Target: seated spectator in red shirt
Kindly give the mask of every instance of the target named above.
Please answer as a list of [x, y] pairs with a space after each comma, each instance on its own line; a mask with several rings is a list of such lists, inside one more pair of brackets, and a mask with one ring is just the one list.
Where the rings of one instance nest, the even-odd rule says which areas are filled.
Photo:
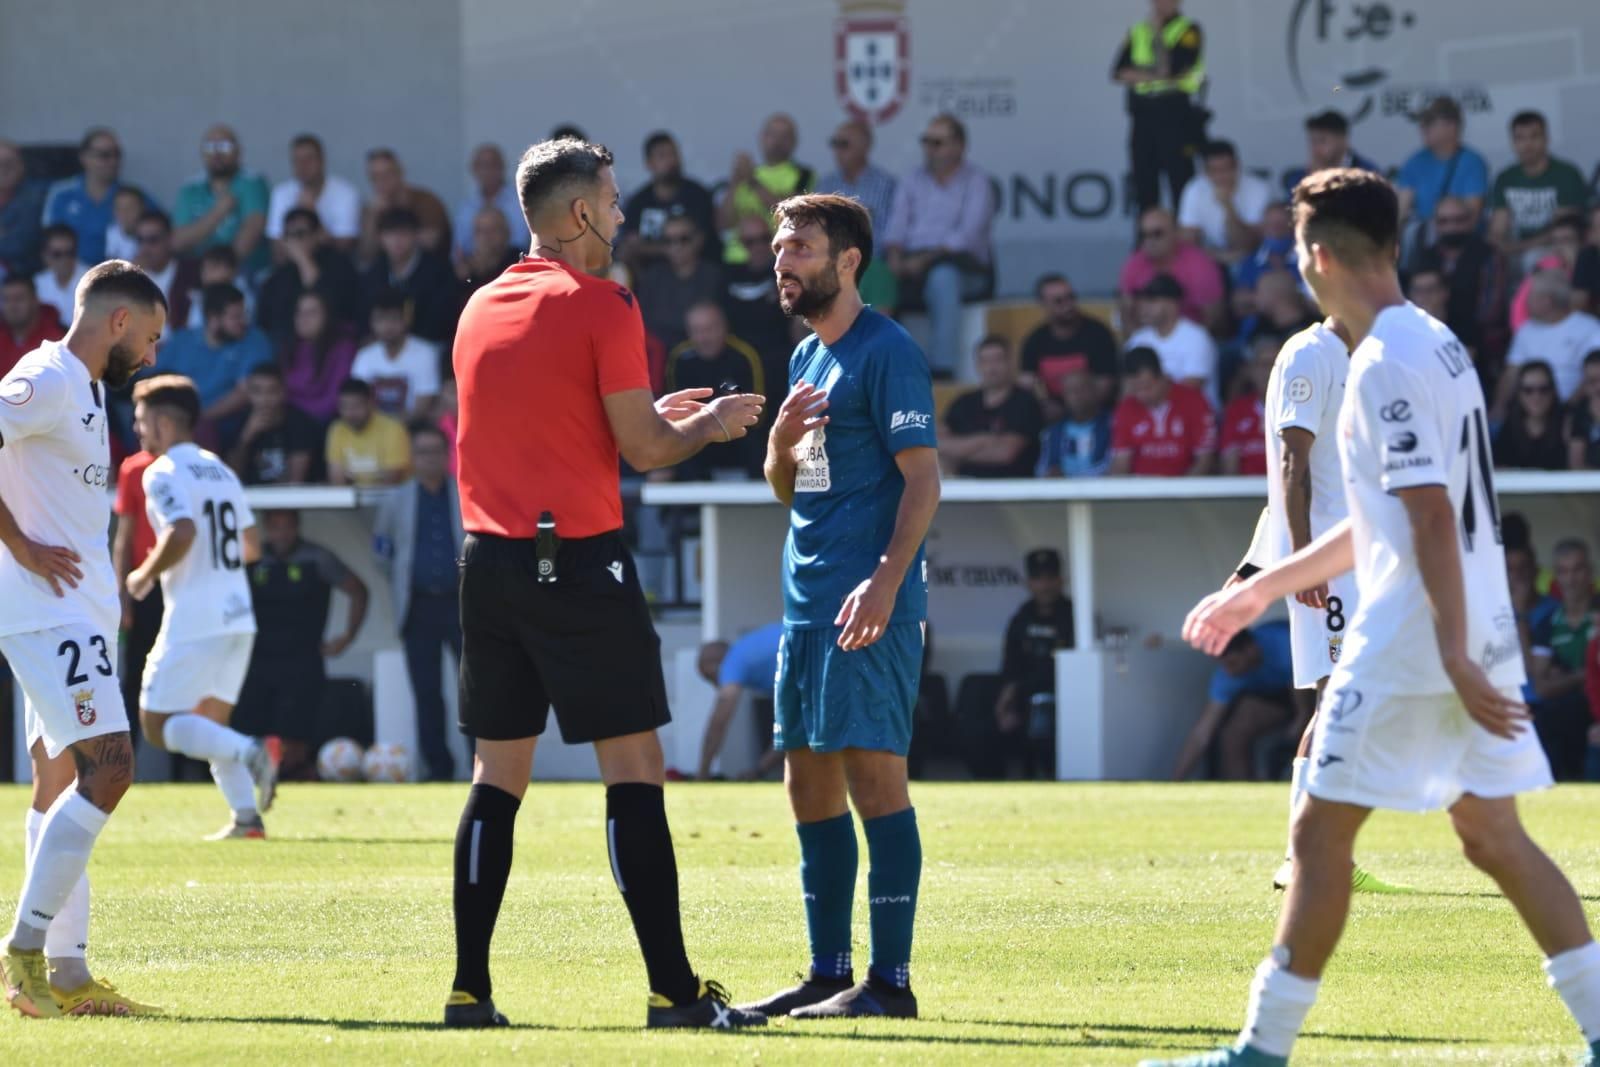
[[1092, 375], [1098, 401], [1107, 405], [1116, 394], [1119, 367], [1116, 342], [1110, 330], [1095, 317], [1082, 315], [1075, 289], [1069, 280], [1060, 273], [1043, 275], [1036, 283], [1036, 296], [1045, 314], [1045, 321], [1028, 335], [1021, 348], [1019, 381], [1056, 407], [1060, 406], [1063, 377], [1082, 368]]
[[375, 148], [368, 152], [366, 166], [370, 192], [362, 210], [357, 259], [363, 264], [371, 262], [380, 252], [382, 217], [389, 210], [405, 208], [417, 217], [419, 240], [423, 248], [448, 260], [451, 252], [451, 224], [448, 210], [437, 195], [427, 189], [406, 183], [403, 166], [391, 148]]
[[249, 404], [248, 414], [238, 440], [224, 458], [245, 485], [272, 484], [301, 484], [317, 480], [324, 433], [317, 421], [288, 402], [282, 370], [276, 363], [266, 362], [251, 368], [245, 380], [245, 389]]
[[1030, 390], [1018, 384], [1016, 370], [1008, 342], [998, 335], [990, 335], [978, 343], [975, 357], [980, 386], [955, 399], [942, 417], [937, 449], [945, 472], [977, 478], [1032, 477], [1038, 462], [1044, 417], [1038, 400]]
[[59, 340], [65, 333], [55, 308], [40, 303], [31, 277], [22, 274], [7, 277], [0, 284], [0, 375], [8, 373], [21, 357], [47, 341]]
[[1268, 380], [1280, 346], [1279, 338], [1265, 335], [1253, 345], [1251, 361], [1244, 368], [1248, 386], [1229, 403], [1223, 415], [1220, 436], [1221, 473], [1225, 475], [1265, 475], [1267, 453], [1264, 435], [1264, 398]]
[[1152, 348], [1137, 347], [1124, 354], [1124, 395], [1113, 418], [1111, 475], [1196, 476], [1212, 474], [1216, 449], [1215, 415], [1205, 397], [1197, 390], [1171, 380], [1162, 369], [1160, 358]]
[[1119, 284], [1123, 327], [1126, 331], [1137, 320], [1135, 298], [1157, 275], [1170, 274], [1181, 286], [1183, 293], [1182, 309], [1184, 316], [1210, 329], [1220, 326], [1224, 310], [1224, 286], [1221, 266], [1203, 251], [1179, 236], [1174, 218], [1166, 209], [1150, 208], [1140, 216], [1139, 246], [1122, 267]]

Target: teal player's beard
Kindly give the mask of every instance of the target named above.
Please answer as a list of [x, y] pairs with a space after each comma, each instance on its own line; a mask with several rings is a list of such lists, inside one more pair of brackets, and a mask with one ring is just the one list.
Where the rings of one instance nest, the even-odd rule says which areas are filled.
[[119, 389], [127, 385], [139, 370], [142, 364], [142, 360], [131, 345], [124, 342], [116, 342], [109, 351], [107, 366], [103, 374], [102, 379], [108, 388]]
[[809, 320], [826, 314], [842, 290], [835, 262], [830, 261], [809, 282], [794, 274], [786, 274], [780, 280], [791, 281], [799, 287], [800, 293], [791, 300], [780, 299], [780, 306], [786, 315]]

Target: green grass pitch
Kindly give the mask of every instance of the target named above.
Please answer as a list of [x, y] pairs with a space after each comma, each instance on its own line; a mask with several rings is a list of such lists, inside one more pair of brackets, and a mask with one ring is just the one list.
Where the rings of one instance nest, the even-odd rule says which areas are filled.
[[[645, 1033], [643, 969], [606, 861], [599, 785], [534, 785], [522, 807], [515, 867], [495, 946], [496, 1001], [518, 1027], [500, 1032], [445, 1032], [436, 1027], [453, 967], [449, 892], [452, 841], [462, 786], [287, 786], [268, 820], [272, 841], [210, 844], [197, 839], [225, 821], [220, 799], [210, 786], [136, 786], [95, 852], [91, 965], [131, 993], [174, 1007], [171, 1019], [76, 1019], [42, 1022], [0, 1015], [0, 1060], [7, 1064], [633, 1063], [826, 1064], [840, 1063], [1131, 1064], [1142, 1055], [1212, 1047], [1237, 1031], [1252, 970], [1268, 948], [1280, 898], [1268, 888], [1281, 848], [1286, 790], [1277, 786], [930, 784], [914, 788], [926, 853], [913, 975], [924, 1018], [910, 1023], [779, 1023], [760, 1033]], [[1412, 898], [1361, 898], [1294, 1061], [1298, 1064], [1569, 1064], [1583, 1044], [1556, 996], [1545, 986], [1538, 954], [1510, 909], [1460, 857], [1444, 818], [1379, 814], [1363, 836], [1360, 858], [1378, 874], [1428, 890]], [[696, 967], [743, 999], [766, 995], [806, 965], [796, 845], [782, 790], [775, 785], [670, 785], [668, 799], [681, 872], [687, 941]], [[1600, 889], [1594, 790], [1568, 786], [1525, 803], [1529, 825], [1592, 903]], [[0, 905], [9, 921], [21, 872], [24, 789], [0, 787]], [[856, 897], [857, 960], [866, 963], [864, 884]]]

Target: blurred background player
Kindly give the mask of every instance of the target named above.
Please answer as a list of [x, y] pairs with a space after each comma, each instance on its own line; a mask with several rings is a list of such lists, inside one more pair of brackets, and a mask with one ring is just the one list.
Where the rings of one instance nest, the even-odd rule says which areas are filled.
[[[1292, 336], [1283, 346], [1269, 376], [1263, 405], [1269, 499], [1249, 555], [1228, 584], [1245, 579], [1259, 569], [1304, 548], [1348, 516], [1338, 452], [1337, 420], [1349, 369], [1349, 333], [1332, 317]], [[1295, 688], [1319, 702], [1343, 649], [1346, 628], [1359, 603], [1354, 574], [1343, 574], [1320, 586], [1297, 594], [1287, 601]], [[1290, 830], [1304, 790], [1315, 720], [1314, 711], [1302, 731], [1293, 763], [1290, 797]], [[1357, 892], [1404, 892], [1355, 865], [1351, 885]], [[1274, 877], [1274, 888], [1285, 889], [1293, 872], [1292, 833], [1284, 862]]]
[[261, 814], [270, 808], [276, 786], [276, 762], [266, 745], [227, 726], [248, 669], [256, 628], [245, 566], [260, 558], [260, 539], [239, 478], [214, 454], [198, 447], [192, 437], [201, 407], [194, 383], [179, 375], [158, 375], [136, 385], [134, 425], [142, 447], [156, 457], [142, 475], [146, 511], [157, 539], [148, 557], [130, 571], [125, 582], [130, 596], [141, 601], [160, 580], [165, 616], [146, 664], [140, 694], [140, 719], [146, 741], [158, 748], [206, 762], [234, 817], [212, 840], [265, 837]]
[[120, 605], [108, 544], [110, 459], [105, 390], [125, 386], [141, 368], [152, 365], [166, 318], [166, 301], [158, 286], [134, 265], [113, 259], [88, 270], [76, 290], [73, 326], [61, 343], [49, 342], [29, 353], [0, 381], [0, 602], [0, 651], [27, 697], [26, 730], [32, 765], [33, 792], [27, 827], [26, 871], [15, 920], [0, 957], [0, 982], [9, 1005], [24, 1015], [45, 1017], [103, 1012], [146, 1014], [160, 1010], [133, 1000], [91, 975], [85, 962], [89, 913], [87, 863], [100, 833], [133, 780], [133, 746], [114, 662]]
[[[792, 510], [784, 554], [784, 629], [778, 662], [774, 746], [785, 752], [787, 786], [800, 840], [802, 883], [812, 959], [806, 980], [751, 1007], [764, 1013], [809, 1018], [918, 1014], [908, 970], [923, 853], [907, 783], [907, 760], [920, 678], [927, 593], [924, 541], [941, 493], [928, 362], [902, 328], [862, 303], [856, 284], [874, 251], [870, 217], [858, 201], [829, 193], [787, 199], [776, 208], [775, 269], [782, 309], [814, 329], [790, 359], [790, 391], [770, 432], [765, 473], [776, 497]], [[865, 980], [852, 984], [851, 911], [857, 872], [857, 848], [851, 803], [863, 818], [869, 853], [868, 886], [872, 955]]]
[[1298, 259], [1322, 309], [1345, 325], [1355, 346], [1338, 431], [1350, 516], [1309, 548], [1200, 603], [1185, 622], [1185, 638], [1212, 652], [1278, 597], [1314, 588], [1355, 566], [1362, 601], [1327, 691], [1327, 709], [1316, 730], [1306, 792], [1294, 826], [1295, 864], [1274, 946], [1255, 974], [1246, 1024], [1234, 1047], [1173, 1062], [1189, 1067], [1286, 1065], [1348, 915], [1354, 840], [1372, 809], [1448, 810], [1467, 859], [1492, 878], [1519, 913], [1545, 956], [1546, 975], [1590, 1042], [1589, 1064], [1600, 1050], [1600, 954], [1573, 886], [1520, 824], [1515, 797], [1552, 785], [1551, 773], [1519, 694], [1526, 677], [1507, 581], [1499, 510], [1490, 466], [1486, 401], [1466, 349], [1444, 325], [1404, 300], [1396, 270], [1400, 226], [1398, 196], [1386, 180], [1368, 172], [1342, 168], [1313, 175], [1295, 189]]
[[[771, 701], [773, 697], [779, 645], [784, 625], [779, 621], [755, 629], [731, 642], [711, 641], [700, 649], [697, 666], [702, 677], [716, 688], [716, 698], [705, 730], [697, 778], [703, 781], [711, 779], [713, 763], [723, 747], [728, 729], [746, 693], [756, 698]], [[753, 781], [782, 759], [781, 752], [765, 752], [757, 763], [743, 777]]]

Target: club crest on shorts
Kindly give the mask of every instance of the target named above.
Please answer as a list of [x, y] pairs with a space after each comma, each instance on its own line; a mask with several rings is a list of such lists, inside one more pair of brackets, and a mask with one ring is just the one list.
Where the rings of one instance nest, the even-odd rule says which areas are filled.
[[1327, 639], [1329, 658], [1330, 663], [1335, 664], [1339, 662], [1342, 649], [1342, 644], [1343, 636], [1342, 635], [1329, 635]]
[[97, 714], [93, 701], [94, 693], [93, 689], [83, 689], [72, 693], [76, 716], [82, 726], [91, 726], [96, 722]]

